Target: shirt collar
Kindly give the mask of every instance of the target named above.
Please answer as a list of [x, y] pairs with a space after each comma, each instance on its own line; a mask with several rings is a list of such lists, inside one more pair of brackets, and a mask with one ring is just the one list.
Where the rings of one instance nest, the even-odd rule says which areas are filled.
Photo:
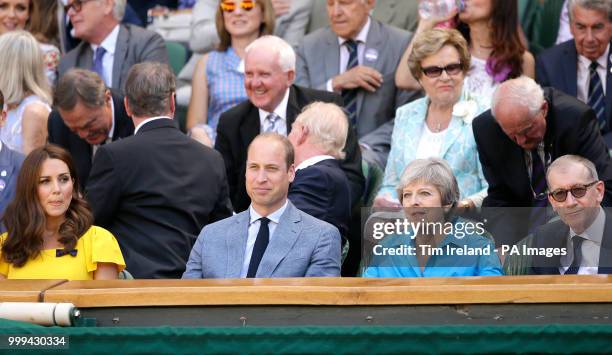
[[[369, 16], [366, 23], [356, 37], [352, 39], [358, 43], [366, 43], [367, 37], [371, 24], [371, 20]], [[352, 38], [343, 38], [338, 36], [338, 42], [341, 47], [346, 41], [347, 41], [351, 39]]]
[[336, 159], [332, 156], [328, 155], [318, 155], [307, 159], [303, 161], [296, 167], [296, 171], [302, 169], [304, 169], [320, 162], [321, 161], [331, 159]]
[[95, 54], [96, 49], [100, 46], [104, 48], [107, 52], [114, 55], [117, 41], [120, 27], [121, 26], [117, 25], [114, 28], [100, 44], [101, 45], [90, 44], [91, 48]]
[[572, 238], [576, 235], [591, 241], [601, 246], [605, 224], [605, 213], [600, 206], [599, 212], [596, 218], [592, 224], [582, 233], [579, 234], [575, 233], [570, 227], [570, 238]]
[[111, 127], [108, 134], [107, 140], [109, 139], [112, 141], [114, 135], [115, 123], [114, 105], [114, 101], [111, 95], [111, 101], [110, 99], [111, 105], [111, 114], [112, 122]]
[[136, 134], [142, 126], [149, 122], [160, 119], [171, 119], [170, 117], [166, 116], [155, 116], [157, 117], [152, 117], [147, 119], [143, 121], [135, 127], [134, 134], [135, 136]]
[[[277, 224], [279, 223], [280, 219], [280, 218], [286, 209], [288, 205], [288, 200], [287, 198], [284, 204], [284, 205], [274, 212], [265, 217], [269, 219], [269, 220]], [[260, 214], [255, 211], [251, 204], [249, 207], [249, 211], [250, 219], [249, 225], [251, 225], [262, 217]]]
[[[608, 44], [605, 51], [602, 56], [601, 56], [597, 59], [598, 67], [603, 67], [601, 68], [607, 69], [608, 53], [609, 55], [610, 48], [610, 44]], [[578, 59], [581, 65], [589, 69], [590, 66], [592, 61], [589, 59], [579, 54]]]
[[[286, 120], [287, 112], [287, 108], [290, 89], [288, 87], [287, 89], [284, 96], [282, 100], [279, 104], [274, 110], [273, 112], [279, 117], [283, 120]], [[265, 118], [271, 113], [259, 108], [260, 122], [264, 123]]]

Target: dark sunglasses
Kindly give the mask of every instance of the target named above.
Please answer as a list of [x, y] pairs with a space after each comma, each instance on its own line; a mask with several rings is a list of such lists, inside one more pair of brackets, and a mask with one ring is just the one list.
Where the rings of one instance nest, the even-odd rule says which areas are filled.
[[70, 4], [66, 5], [64, 9], [65, 9], [65, 13], [69, 13], [67, 12], [72, 8], [73, 8], [75, 12], [80, 12], [82, 8], [82, 5], [85, 3], [94, 0], [75, 0]]
[[449, 76], [459, 74], [462, 70], [462, 63], [453, 63], [444, 67], [434, 66], [426, 67], [422, 68], [423, 74], [431, 78], [436, 78], [440, 76], [444, 70]]
[[[236, 3], [232, 1], [229, 1], [225, 2], [225, 1], [220, 4], [222, 11], [230, 13], [234, 11], [236, 8]], [[240, 8], [246, 11], [249, 11], [253, 9], [255, 5], [255, 1], [244, 0], [239, 2], [239, 4]]]
[[555, 201], [559, 202], [563, 202], [566, 200], [568, 192], [570, 192], [574, 198], [581, 198], [585, 196], [588, 188], [596, 184], [598, 181], [593, 182], [588, 184], [575, 186], [569, 189], [558, 189], [549, 193], [549, 194]]

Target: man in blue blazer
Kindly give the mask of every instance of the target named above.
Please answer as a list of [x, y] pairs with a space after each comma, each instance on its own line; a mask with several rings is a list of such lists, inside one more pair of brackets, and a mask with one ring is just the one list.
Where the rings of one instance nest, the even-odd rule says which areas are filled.
[[264, 133], [253, 140], [248, 149], [246, 177], [246, 188], [251, 200], [251, 205], [246, 211], [204, 227], [199, 236], [191, 252], [183, 278], [236, 278], [309, 277], [340, 276], [340, 235], [336, 228], [297, 209], [287, 198], [289, 184], [293, 181], [295, 173], [293, 148], [287, 138], [276, 133]]
[[338, 159], [342, 159], [344, 155], [343, 150], [346, 141], [349, 124], [346, 116], [340, 107], [331, 103], [314, 102], [307, 107], [295, 120], [291, 131], [288, 136], [294, 148], [296, 169], [295, 178], [289, 188], [289, 199], [298, 208], [314, 217], [327, 222], [337, 227], [343, 237], [348, 237], [348, 228], [351, 216], [351, 203], [349, 183], [347, 177], [342, 170]]
[[[607, 2], [588, 2], [576, 0], [569, 2], [570, 29], [575, 39], [564, 42], [545, 51], [536, 58], [536, 79], [543, 86], [551, 86], [579, 99], [593, 108], [600, 122], [601, 132], [608, 146], [612, 148], [612, 61], [610, 57], [610, 49], [612, 30], [610, 19], [612, 15], [612, 9]], [[596, 100], [591, 100], [590, 85], [596, 83], [594, 79], [604, 85], [602, 93], [603, 102], [598, 104]], [[589, 66], [594, 65], [594, 71]], [[597, 73], [597, 78], [592, 77]]]

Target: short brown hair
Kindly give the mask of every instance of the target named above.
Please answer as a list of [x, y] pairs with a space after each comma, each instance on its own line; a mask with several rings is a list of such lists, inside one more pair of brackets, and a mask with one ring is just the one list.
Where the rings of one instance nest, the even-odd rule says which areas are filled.
[[295, 154], [293, 146], [287, 137], [274, 132], [268, 132], [257, 135], [249, 145], [247, 151], [248, 152], [251, 147], [256, 140], [265, 139], [270, 139], [279, 142], [283, 147], [285, 151], [285, 161], [287, 165], [286, 167], [288, 170], [290, 166], [294, 164]]
[[93, 215], [85, 199], [81, 196], [77, 174], [70, 154], [62, 148], [51, 143], [33, 150], [24, 160], [17, 179], [15, 199], [7, 206], [2, 220], [7, 230], [7, 236], [1, 248], [1, 254], [5, 261], [19, 267], [23, 266], [27, 261], [38, 256], [43, 248], [43, 236], [46, 224], [46, 215], [38, 196], [38, 186], [43, 163], [49, 159], [59, 159], [67, 165], [73, 182], [73, 193], [71, 202], [65, 214], [65, 220], [59, 228], [60, 240], [66, 250], [73, 250], [78, 240], [93, 224]]
[[[270, 35], [274, 33], [275, 23], [275, 15], [273, 7], [270, 0], [254, 0], [255, 3], [261, 7], [263, 18], [262, 24], [260, 25], [259, 36]], [[225, 27], [223, 16], [223, 12], [220, 5], [223, 0], [220, 0], [217, 9], [215, 20], [216, 27], [220, 42], [217, 48], [220, 51], [226, 51], [231, 45], [231, 36]]]
[[125, 96], [133, 115], [137, 117], [149, 117], [165, 115], [170, 112], [170, 101], [176, 90], [176, 83], [174, 74], [171, 68], [166, 64], [155, 62], [143, 62], [132, 66], [128, 73], [125, 89]]
[[75, 68], [70, 70], [61, 76], [56, 86], [54, 98], [55, 105], [59, 108], [66, 111], [72, 110], [79, 101], [86, 106], [92, 108], [102, 107], [105, 102], [105, 95], [107, 88], [104, 82], [97, 73], [84, 69]]
[[413, 43], [412, 51], [408, 59], [408, 64], [410, 71], [414, 78], [419, 79], [422, 75], [422, 68], [421, 63], [425, 58], [435, 54], [442, 48], [447, 45], [453, 46], [457, 51], [459, 55], [463, 73], [465, 74], [469, 70], [471, 57], [468, 47], [467, 42], [460, 32], [454, 29], [447, 29], [436, 28], [422, 32], [414, 38]]

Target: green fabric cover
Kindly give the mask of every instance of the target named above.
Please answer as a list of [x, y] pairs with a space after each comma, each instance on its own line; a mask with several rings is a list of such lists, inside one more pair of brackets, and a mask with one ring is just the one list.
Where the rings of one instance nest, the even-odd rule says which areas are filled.
[[[285, 353], [299, 354], [310, 353], [345, 353], [358, 354], [393, 353], [404, 354], [409, 352], [426, 353], [477, 353], [481, 354], [502, 353], [612, 353], [612, 325], [556, 325], [480, 326], [414, 326], [384, 327], [377, 326], [343, 327], [255, 327], [233, 328], [141, 327], [106, 328], [66, 328], [52, 327], [48, 328], [4, 320], [0, 320], [0, 334], [35, 334], [39, 335], [62, 334], [69, 336], [70, 347], [68, 351], [35, 351], [39, 353], [109, 354], [189, 354], [212, 353]], [[11, 350], [11, 354], [28, 353]]]

